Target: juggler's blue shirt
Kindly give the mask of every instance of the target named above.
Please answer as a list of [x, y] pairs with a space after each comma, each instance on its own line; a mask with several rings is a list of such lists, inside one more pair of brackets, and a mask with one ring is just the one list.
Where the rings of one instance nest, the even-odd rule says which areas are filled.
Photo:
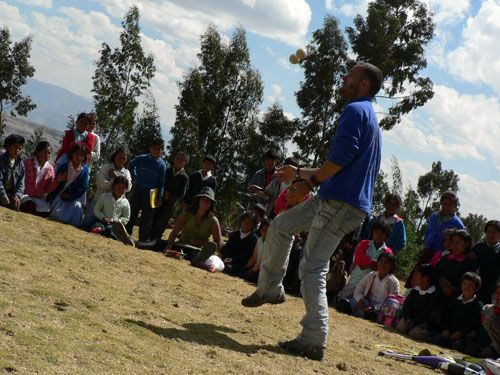
[[322, 183], [318, 194], [320, 198], [325, 200], [332, 199], [347, 203], [365, 212], [370, 213], [374, 187], [380, 166], [382, 138], [376, 115], [369, 97], [360, 97], [348, 103], [345, 107], [339, 120], [339, 124], [330, 146], [327, 160], [342, 167], [340, 171]]

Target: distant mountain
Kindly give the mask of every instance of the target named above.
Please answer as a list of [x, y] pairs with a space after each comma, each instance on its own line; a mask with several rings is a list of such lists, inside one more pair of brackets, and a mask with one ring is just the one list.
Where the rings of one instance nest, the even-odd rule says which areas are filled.
[[[7, 115], [6, 118], [6, 127], [2, 138], [10, 134], [18, 134], [22, 136], [27, 140], [29, 140], [34, 131], [38, 127], [42, 127], [44, 135], [48, 142], [52, 145], [53, 155], [55, 155], [55, 153], [59, 148], [60, 142], [63, 136], [63, 131], [54, 129], [43, 125], [26, 120], [26, 118], [22, 117], [16, 117], [14, 118]], [[1, 146], [4, 142], [0, 142]]]
[[23, 86], [23, 95], [29, 95], [37, 106], [36, 109], [28, 113], [27, 120], [44, 125], [48, 127], [60, 130], [64, 130], [66, 127], [68, 116], [72, 115], [74, 116], [81, 112], [89, 112], [93, 108], [91, 101], [83, 97], [77, 95], [61, 87], [34, 79], [29, 79], [27, 85]]

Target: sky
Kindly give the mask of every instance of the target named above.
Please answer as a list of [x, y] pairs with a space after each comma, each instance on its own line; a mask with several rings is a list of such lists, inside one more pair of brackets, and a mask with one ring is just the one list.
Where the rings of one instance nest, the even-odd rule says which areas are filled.
[[[210, 24], [215, 25], [223, 36], [229, 39], [235, 27], [242, 26], [246, 29], [252, 64], [260, 73], [265, 85], [262, 111], [278, 100], [289, 117], [301, 117], [294, 95], [303, 79], [303, 69], [288, 62], [288, 56], [309, 42], [314, 31], [322, 26], [324, 15], [329, 14], [339, 18], [342, 28], [350, 26], [355, 15], [365, 15], [369, 0], [163, 0], [132, 1], [128, 0], [75, 1], [39, 0], [0, 0], [0, 27], [8, 26], [15, 41], [29, 34], [33, 35], [32, 62], [36, 69], [35, 79], [61, 86], [83, 97], [91, 98], [92, 77], [102, 41], [117, 46], [123, 16], [132, 4], [140, 8], [143, 47], [154, 54], [157, 71], [152, 86], [160, 111], [162, 125], [166, 135], [175, 120], [174, 106], [178, 99], [177, 82], [181, 81], [188, 68], [196, 66], [200, 36]], [[436, 25], [435, 36], [426, 51], [428, 66], [420, 75], [430, 77], [434, 84], [435, 96], [425, 106], [405, 116], [396, 127], [384, 133], [382, 169], [390, 174], [391, 157], [396, 156], [402, 169], [405, 186], [416, 187], [418, 177], [430, 170], [433, 161], [441, 160], [444, 169], [452, 169], [460, 176], [459, 189], [462, 214], [475, 213], [494, 219], [500, 219], [500, 100], [500, 0], [423, 0], [433, 12]]]

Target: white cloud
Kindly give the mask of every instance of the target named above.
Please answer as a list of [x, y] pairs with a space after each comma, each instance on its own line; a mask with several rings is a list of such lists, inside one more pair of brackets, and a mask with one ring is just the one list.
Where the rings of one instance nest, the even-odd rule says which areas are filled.
[[332, 12], [334, 9], [334, 4], [333, 0], [325, 0], [325, 9], [326, 7], [327, 11]]
[[417, 152], [434, 153], [445, 159], [467, 159], [484, 160], [486, 155], [491, 157], [496, 168], [500, 170], [500, 151], [498, 147], [498, 139], [500, 139], [500, 128], [497, 123], [500, 116], [500, 101], [495, 97], [487, 97], [483, 95], [461, 95], [453, 89], [438, 84], [435, 88], [435, 96], [424, 108], [418, 111], [419, 116], [412, 114], [403, 118], [402, 123], [389, 132], [385, 134], [385, 138], [395, 144], [405, 144], [408, 148]]
[[34, 6], [44, 8], [51, 8], [53, 7], [53, 3], [52, 0], [17, 0], [22, 3], [30, 6]]
[[462, 39], [460, 45], [454, 50], [448, 53], [446, 61], [449, 69], [452, 74], [459, 79], [475, 84], [484, 84], [489, 86], [495, 90], [497, 94], [500, 94], [500, 57], [500, 49], [498, 48], [500, 31], [500, 0], [485, 0], [482, 4], [478, 14], [468, 19], [465, 27], [462, 32]]
[[285, 99], [281, 96], [282, 90], [282, 89], [280, 85], [275, 83], [276, 84], [271, 84], [270, 89], [271, 89], [271, 93], [266, 99], [271, 102], [273, 103], [276, 102], [283, 102], [284, 100]]
[[[311, 18], [311, 9], [305, 0], [234, 0], [230, 2], [219, 0], [204, 1], [190, 0], [173, 0], [160, 2], [152, 0], [141, 1], [140, 8], [144, 19], [143, 21], [166, 36], [173, 36], [178, 39], [191, 40], [197, 40], [209, 24], [214, 24], [223, 31], [227, 31], [239, 25], [256, 34], [297, 46], [303, 45], [303, 40], [306, 36]], [[133, 0], [104, 0], [99, 2], [105, 7], [106, 11], [116, 17], [122, 17], [129, 7], [135, 3]]]
[[16, 40], [25, 37], [31, 33], [31, 28], [26, 24], [26, 20], [24, 16], [20, 13], [18, 8], [16, 7], [0, 1], [0, 15], [1, 13], [0, 27], [8, 27], [10, 31], [12, 40]]
[[453, 23], [458, 21], [463, 20], [470, 8], [470, 0], [426, 0], [424, 1], [434, 13], [434, 20], [438, 25], [442, 24], [444, 25]]

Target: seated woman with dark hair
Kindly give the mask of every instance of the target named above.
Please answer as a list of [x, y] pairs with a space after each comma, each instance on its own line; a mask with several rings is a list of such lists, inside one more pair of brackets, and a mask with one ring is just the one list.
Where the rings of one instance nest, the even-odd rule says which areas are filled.
[[[167, 256], [180, 257], [184, 257], [189, 260], [193, 266], [200, 266], [221, 247], [221, 231], [219, 221], [213, 213], [215, 202], [215, 192], [209, 187], [204, 187], [194, 198], [192, 206], [179, 216], [169, 236], [168, 241], [163, 240], [141, 241], [136, 242], [137, 248], [164, 252]], [[211, 235], [212, 241], [209, 240]]]
[[51, 204], [51, 210], [49, 218], [68, 224], [79, 226], [81, 223], [83, 215], [83, 208], [80, 199], [87, 190], [89, 182], [89, 167], [84, 163], [87, 157], [87, 149], [79, 143], [74, 143], [68, 153], [68, 162], [61, 163], [57, 168], [55, 174], [55, 179], [51, 187], [51, 192], [48, 196], [48, 200]]
[[50, 162], [51, 147], [48, 141], [42, 141], [37, 144], [32, 157], [24, 160], [25, 174], [25, 188], [24, 195], [21, 199], [20, 211], [40, 216], [47, 217], [50, 211], [50, 206], [46, 200], [50, 187], [54, 180], [54, 169]]

